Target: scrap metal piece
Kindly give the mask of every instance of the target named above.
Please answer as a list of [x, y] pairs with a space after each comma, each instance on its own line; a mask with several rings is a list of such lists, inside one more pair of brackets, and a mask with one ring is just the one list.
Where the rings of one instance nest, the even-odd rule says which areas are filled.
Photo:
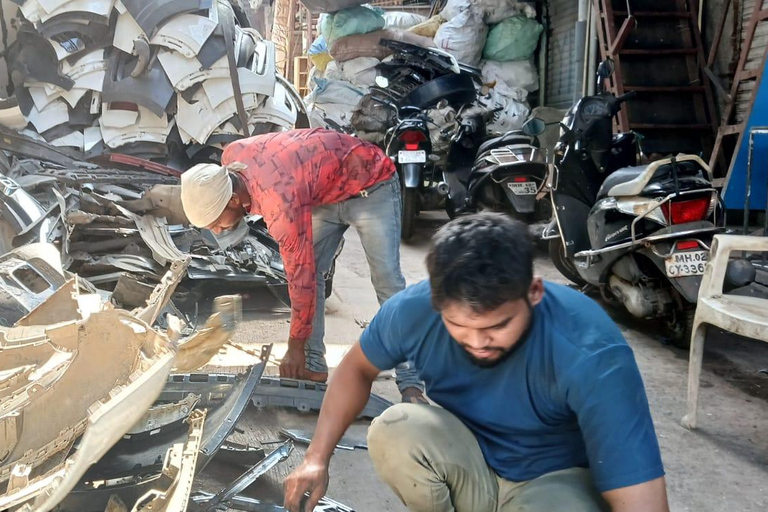
[[155, 404], [146, 412], [143, 417], [125, 433], [124, 438], [129, 439], [144, 436], [155, 435], [161, 428], [181, 422], [188, 418], [193, 411], [199, 400], [198, 396], [190, 394], [179, 402]]
[[192, 371], [205, 365], [220, 350], [223, 345], [229, 341], [237, 325], [241, 321], [242, 313], [241, 297], [237, 295], [221, 296], [214, 299], [213, 309], [214, 313], [209, 317], [202, 329], [197, 330], [193, 335], [179, 341], [175, 371], [184, 372]]
[[193, 511], [208, 512], [217, 510], [219, 506], [243, 491], [255, 481], [276, 465], [289, 457], [293, 449], [293, 443], [289, 440], [282, 444], [268, 455], [260, 462], [244, 473], [228, 486], [223, 489], [213, 496], [203, 498], [199, 494], [194, 497], [190, 509]]
[[225, 441], [220, 448], [215, 457], [215, 460], [229, 464], [238, 465], [253, 466], [262, 460], [265, 456], [265, 452], [263, 448], [244, 444], [237, 443], [230, 441]]
[[237, 383], [237, 376], [233, 374], [227, 374], [215, 373], [211, 374], [198, 373], [176, 374], [170, 375], [166, 384], [157, 401], [162, 402], [179, 401], [190, 392], [200, 397], [199, 407], [209, 408], [217, 406], [230, 394]]
[[189, 0], [122, 0], [123, 5], [133, 17], [137, 23], [147, 35], [153, 35], [156, 29], [167, 19], [188, 13], [209, 9], [212, 5], [212, 0], [199, 0], [190, 2]]
[[171, 267], [163, 277], [160, 283], [156, 286], [145, 307], [140, 309], [134, 310], [133, 314], [139, 319], [150, 325], [154, 324], [161, 312], [166, 306], [182, 278], [189, 263], [189, 257], [182, 260], [178, 260], [171, 263]]
[[163, 477], [171, 482], [167, 487], [160, 489], [153, 489], [141, 497], [132, 508], [132, 512], [185, 512], [191, 492], [198, 457], [206, 411], [195, 410], [189, 417], [189, 433], [187, 442], [174, 445], [169, 451], [166, 457], [162, 472]]
[[208, 39], [213, 33], [217, 26], [216, 22], [207, 17], [191, 14], [184, 14], [173, 18], [162, 26], [150, 41], [152, 45], [162, 46], [175, 51], [187, 58], [195, 57]]
[[19, 106], [18, 101], [15, 97], [0, 100], [0, 125], [15, 130], [21, 130], [27, 126], [27, 121]]
[[114, 31], [114, 36], [112, 42], [113, 46], [128, 54], [132, 54], [134, 49], [134, 42], [138, 39], [146, 39], [146, 35], [130, 13], [127, 11], [118, 15]]
[[[11, 446], [4, 439], [0, 452], [6, 454], [0, 472], [0, 479], [7, 478], [18, 465], [40, 466], [54, 454], [69, 448], [73, 440], [82, 434], [77, 449], [65, 462], [29, 481], [24, 486], [11, 489], [0, 497], [0, 509], [23, 505], [17, 510], [45, 512], [57, 504], [77, 483], [88, 467], [98, 460], [120, 437], [129, 426], [140, 418], [158, 395], [173, 364], [174, 354], [170, 342], [124, 311], [104, 310], [93, 314], [85, 320], [57, 324], [46, 328], [41, 326], [4, 329], [0, 338], [0, 343], [9, 357], [2, 359], [7, 362], [41, 365], [39, 378], [33, 379], [23, 406], [6, 412], [2, 419], [3, 423], [16, 422], [18, 435]], [[64, 365], [67, 369], [50, 379], [48, 366], [55, 362], [57, 367]]]
[[161, 49], [158, 53], [158, 59], [175, 89], [179, 91], [185, 91], [194, 85], [209, 79], [222, 78], [227, 78], [229, 75], [229, 71], [226, 57], [221, 57], [206, 68], [197, 57], [187, 58], [176, 52]]
[[37, 33], [29, 30], [20, 30], [17, 35], [16, 43], [9, 49], [7, 58], [10, 64], [13, 83], [20, 87], [25, 79], [30, 79], [59, 86], [63, 89], [70, 90], [74, 85], [74, 80], [61, 74], [59, 70], [59, 59], [49, 41]]
[[69, 120], [69, 109], [66, 102], [60, 99], [55, 99], [42, 109], [38, 109], [34, 104], [27, 117], [28, 121], [33, 125], [38, 133], [42, 133], [52, 128], [68, 122]]
[[[49, 144], [44, 141], [37, 140], [2, 126], [0, 129], [0, 149], [11, 152], [19, 156], [34, 158], [56, 163], [66, 167], [83, 167], [84, 163], [78, 160], [75, 152], [62, 148], [58, 148]], [[33, 105], [30, 98], [30, 110]]]
[[[215, 129], [228, 120], [237, 112], [236, 98], [230, 97], [214, 108], [205, 92], [202, 88], [193, 95], [191, 102], [187, 102], [182, 95], [177, 95], [177, 112], [176, 121], [180, 129], [201, 144], [205, 144]], [[257, 108], [263, 97], [257, 94], [250, 93], [242, 96], [243, 105], [249, 112], [253, 109]]]
[[80, 20], [90, 22], [99, 22], [105, 24], [109, 24], [109, 17], [113, 7], [115, 0], [70, 0], [62, 1], [58, 0], [56, 6], [45, 4], [54, 3], [49, 0], [38, 1], [43, 7], [43, 12], [40, 18], [42, 22], [47, 22], [59, 20]]
[[[279, 431], [279, 434], [297, 443], [309, 445], [313, 436], [312, 432], [305, 431], [298, 429], [286, 429], [284, 428]], [[344, 436], [336, 445], [337, 449], [352, 451], [357, 448], [368, 450], [367, 440], [359, 440]]]
[[[278, 505], [241, 495], [237, 495], [230, 498], [227, 503], [228, 509], [246, 512], [287, 512], [287, 509]], [[313, 510], [313, 512], [355, 512], [354, 509], [323, 496]], [[210, 499], [214, 495], [206, 492], [197, 492], [191, 498], [193, 502], [203, 502]]]
[[[0, 175], [0, 214], [5, 222], [10, 225], [15, 234], [21, 233], [31, 225], [43, 218], [46, 212], [42, 207], [37, 200], [24, 190], [13, 180], [1, 174]], [[11, 248], [7, 246], [10, 240], [2, 240], [0, 243], [5, 244], [4, 251]]]
[[156, 60], [143, 75], [136, 77], [131, 76], [131, 72], [135, 67], [137, 59], [121, 52], [114, 52], [109, 61], [102, 89], [102, 100], [107, 103], [116, 102], [131, 102], [146, 107], [159, 117], [163, 115], [174, 93], [173, 86], [166, 75], [160, 62]]
[[[327, 385], [315, 382], [273, 377], [263, 377], [252, 397], [253, 404], [257, 407], [262, 408], [271, 406], [292, 407], [304, 412], [319, 411], [321, 407]], [[371, 393], [370, 397], [364, 409], [358, 417], [372, 419], [380, 415], [393, 404], [387, 400], [375, 394]]]
[[267, 345], [263, 353], [265, 356], [259, 364], [253, 365], [248, 374], [233, 390], [225, 401], [217, 409], [210, 413], [209, 418], [211, 428], [205, 431], [198, 466], [198, 472], [203, 470], [218, 451], [221, 446], [232, 433], [236, 424], [242, 416], [254, 391], [259, 384], [268, 360], [272, 345]]
[[[139, 142], [149, 142], [159, 144], [165, 144], [174, 124], [167, 114], [157, 116], [149, 109], [139, 105], [135, 116], [129, 111], [119, 111], [111, 110], [111, 114], [109, 119], [100, 123], [102, 137], [107, 146], [111, 148], [116, 148]], [[118, 127], [111, 126], [107, 123], [118, 123], [122, 125]], [[133, 118], [133, 123], [125, 123], [128, 117]]]
[[120, 206], [116, 205], [119, 211], [128, 218], [134, 221], [142, 238], [152, 251], [153, 256], [162, 266], [170, 262], [187, 260], [190, 258], [180, 251], [174, 244], [164, 218], [159, 218], [152, 215], [139, 216]]

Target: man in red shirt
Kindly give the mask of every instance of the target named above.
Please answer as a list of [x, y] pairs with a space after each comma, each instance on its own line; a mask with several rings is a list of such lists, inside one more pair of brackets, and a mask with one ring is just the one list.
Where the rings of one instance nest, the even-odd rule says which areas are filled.
[[[324, 382], [328, 379], [325, 359], [324, 330], [325, 274], [329, 271], [346, 229], [351, 225], [357, 230], [369, 264], [373, 284], [380, 304], [405, 287], [405, 282], [399, 264], [399, 245], [401, 225], [400, 187], [393, 163], [378, 147], [347, 135], [327, 130], [313, 129], [265, 134], [230, 143], [222, 156], [223, 167], [211, 164], [197, 165], [182, 175], [182, 201], [186, 215], [193, 225], [218, 233], [235, 227], [246, 214], [262, 215], [270, 233], [278, 241], [285, 268], [291, 305], [291, 322], [288, 350], [280, 366], [280, 376]], [[422, 386], [413, 367], [406, 364], [397, 367], [398, 385], [406, 401], [423, 401]]]

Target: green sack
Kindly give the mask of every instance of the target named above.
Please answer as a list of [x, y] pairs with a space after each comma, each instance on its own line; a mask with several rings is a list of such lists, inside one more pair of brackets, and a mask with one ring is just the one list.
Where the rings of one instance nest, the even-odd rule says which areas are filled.
[[483, 58], [487, 60], [500, 61], [514, 61], [530, 59], [537, 46], [543, 27], [535, 19], [531, 19], [524, 16], [516, 16], [507, 19], [492, 27], [488, 35], [483, 52]]
[[363, 6], [359, 6], [342, 10], [330, 15], [324, 16], [321, 22], [320, 31], [329, 45], [337, 39], [352, 35], [365, 34], [383, 29], [385, 25], [385, 19], [382, 14], [383, 11]]

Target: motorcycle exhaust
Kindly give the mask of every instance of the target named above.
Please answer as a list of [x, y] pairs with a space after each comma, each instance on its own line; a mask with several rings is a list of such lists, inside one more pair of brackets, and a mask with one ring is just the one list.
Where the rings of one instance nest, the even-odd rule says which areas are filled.
[[450, 187], [448, 183], [444, 182], [440, 182], [437, 186], [437, 191], [440, 195], [445, 196], [447, 196], [450, 192]]

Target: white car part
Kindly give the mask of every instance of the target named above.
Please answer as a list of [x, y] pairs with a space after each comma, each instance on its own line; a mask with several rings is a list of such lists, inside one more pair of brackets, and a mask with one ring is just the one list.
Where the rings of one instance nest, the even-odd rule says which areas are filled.
[[21, 130], [25, 128], [27, 124], [27, 121], [17, 103], [16, 105], [0, 110], [0, 125], [16, 130]]
[[228, 62], [226, 56], [222, 57], [212, 65], [210, 69], [204, 69], [198, 58], [186, 58], [182, 55], [176, 52], [165, 50], [161, 50], [158, 54], [158, 58], [167, 76], [177, 91], [184, 91], [193, 85], [208, 79], [221, 78], [229, 78], [229, 71]]
[[83, 151], [89, 151], [99, 143], [103, 141], [103, 138], [101, 134], [101, 128], [97, 126], [85, 128], [83, 132]]
[[25, 19], [34, 24], [37, 24], [40, 20], [43, 13], [45, 12], [42, 7], [37, 0], [27, 0], [20, 6], [20, 10]]
[[69, 111], [67, 103], [60, 99], [56, 99], [43, 109], [39, 110], [34, 104], [28, 116], [28, 121], [33, 124], [38, 133], [42, 133], [52, 128], [68, 122], [69, 120]]
[[173, 122], [170, 122], [166, 113], [161, 117], [156, 116], [152, 111], [141, 106], [138, 106], [138, 119], [134, 124], [124, 127], [117, 127], [101, 126], [101, 134], [106, 145], [111, 148], [119, 147], [130, 143], [139, 142], [150, 142], [164, 144], [173, 126]]
[[128, 54], [132, 54], [135, 40], [146, 36], [141, 28], [134, 19], [131, 14], [126, 11], [117, 17], [113, 41], [113, 46]]
[[78, 131], [74, 131], [69, 134], [54, 140], [49, 143], [53, 145], [59, 147], [71, 147], [83, 151], [84, 143], [84, 136], [82, 132]]
[[120, 128], [125, 128], [133, 125], [137, 123], [139, 115], [138, 108], [135, 110], [130, 110], [113, 108], [112, 105], [106, 103], [102, 105], [102, 112], [100, 120], [101, 127]]
[[185, 14], [175, 17], [161, 27], [149, 42], [154, 45], [162, 46], [180, 53], [187, 58], [195, 57], [199, 52], [202, 46], [212, 34], [217, 26], [216, 22], [208, 18], [192, 14]]
[[[195, 94], [192, 103], [187, 103], [181, 95], [177, 95], [178, 101], [177, 114], [176, 119], [180, 129], [187, 133], [192, 139], [201, 144], [205, 144], [214, 130], [235, 115], [237, 109], [234, 97], [231, 97], [214, 108], [205, 93], [202, 89]], [[242, 97], [246, 111], [256, 108], [259, 103], [261, 97], [254, 94], [247, 94]]]
[[83, 12], [98, 16], [108, 20], [114, 4], [114, 0], [71, 0], [63, 3], [59, 8], [49, 12], [44, 4], [43, 7], [44, 12], [40, 16], [41, 21], [45, 22], [55, 17], [66, 13], [79, 12]]
[[285, 128], [290, 129], [294, 127], [298, 114], [298, 108], [287, 93], [286, 89], [280, 82], [276, 83], [274, 96], [267, 98], [264, 104], [253, 111], [249, 117], [249, 120], [255, 122], [269, 122]]
[[36, 86], [28, 85], [27, 90], [32, 99], [37, 110], [43, 110], [55, 100], [61, 97], [61, 90], [50, 95], [46, 93], [46, 88], [41, 85], [34, 85]]

